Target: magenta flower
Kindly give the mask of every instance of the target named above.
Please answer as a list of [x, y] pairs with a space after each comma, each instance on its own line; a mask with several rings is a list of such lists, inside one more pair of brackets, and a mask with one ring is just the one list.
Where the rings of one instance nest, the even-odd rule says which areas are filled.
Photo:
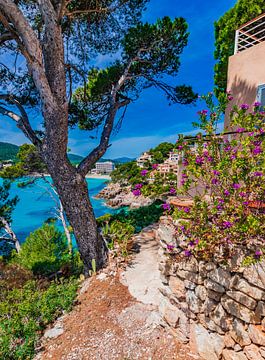
[[224, 199], [218, 199], [218, 201], [221, 205], [222, 204], [224, 203]]
[[245, 132], [245, 128], [238, 128], [236, 131], [237, 133], [241, 133]]
[[170, 204], [166, 203], [165, 203], [161, 205], [163, 209], [163, 210], [168, 211], [172, 208], [171, 207]]
[[227, 229], [232, 227], [233, 226], [231, 222], [227, 221], [224, 221], [223, 224], [224, 228]]
[[213, 170], [213, 174], [216, 176], [219, 176], [220, 174], [220, 172], [216, 170]]
[[138, 190], [142, 188], [143, 186], [143, 184], [139, 183], [140, 184], [136, 184], [134, 187], [135, 191], [136, 190], [138, 189]]
[[261, 102], [256, 102], [252, 105], [255, 107], [260, 107], [262, 105]]
[[182, 162], [183, 166], [188, 166], [189, 164], [188, 160], [184, 158]]
[[178, 150], [183, 150], [183, 146], [181, 145], [179, 145], [178, 148]]
[[167, 244], [167, 248], [169, 251], [173, 251], [175, 247], [173, 246], [175, 245], [171, 245]]
[[244, 192], [240, 192], [239, 195], [239, 196], [243, 198], [247, 196], [248, 195]]
[[140, 189], [136, 189], [132, 191], [133, 195], [136, 196], [140, 196], [141, 194], [141, 190]]
[[263, 255], [262, 251], [261, 250], [257, 250], [255, 253], [255, 258], [258, 259]]
[[170, 188], [169, 192], [171, 193], [169, 194], [173, 194], [172, 195], [176, 193], [176, 189], [172, 188]]
[[208, 110], [201, 110], [200, 112], [199, 110], [197, 114], [200, 115], [206, 116], [208, 114]]
[[196, 164], [201, 165], [202, 165], [204, 161], [202, 157], [201, 156], [197, 156], [195, 160]]
[[249, 109], [249, 105], [247, 104], [241, 104], [240, 108], [243, 110], [248, 110]]
[[142, 170], [141, 173], [142, 176], [146, 176], [148, 174], [148, 170]]
[[225, 196], [229, 196], [230, 194], [229, 190], [224, 190], [224, 194]]
[[262, 177], [263, 175], [263, 173], [261, 171], [257, 171], [252, 174], [256, 177]]
[[253, 150], [253, 154], [256, 155], [258, 155], [262, 153], [263, 152], [261, 147], [260, 146], [256, 146]]
[[227, 97], [229, 101], [231, 101], [235, 98], [234, 97], [230, 95]]
[[191, 210], [187, 207], [185, 207], [184, 210], [185, 213], [189, 213], [190, 211]]
[[157, 169], [159, 165], [157, 164], [153, 164], [152, 167], [152, 169], [156, 170]]
[[242, 186], [240, 184], [236, 183], [234, 183], [233, 186], [234, 189], [236, 190], [240, 188]]
[[249, 205], [249, 201], [244, 201], [243, 204], [244, 206], [248, 206]]
[[220, 181], [216, 178], [213, 178], [211, 181], [211, 182], [213, 185], [217, 185], [219, 182]]
[[190, 257], [192, 254], [193, 253], [189, 250], [185, 250], [184, 253], [185, 257]]

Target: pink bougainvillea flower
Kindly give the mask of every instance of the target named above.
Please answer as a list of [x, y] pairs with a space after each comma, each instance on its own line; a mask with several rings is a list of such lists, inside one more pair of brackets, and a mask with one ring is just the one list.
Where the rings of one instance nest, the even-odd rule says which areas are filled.
[[195, 160], [196, 164], [201, 165], [203, 164], [204, 160], [201, 156], [197, 156]]
[[142, 170], [141, 173], [142, 176], [146, 176], [148, 174], [148, 170]]
[[172, 245], [167, 244], [167, 248], [169, 251], [173, 251], [175, 247], [176, 246]]
[[190, 257], [192, 254], [193, 253], [189, 250], [185, 250], [184, 253], [184, 254], [186, 257]]
[[252, 174], [256, 177], [262, 177], [263, 175], [263, 173], [261, 171], [257, 171]]
[[253, 150], [253, 154], [256, 155], [258, 155], [262, 153], [263, 152], [261, 147], [260, 146], [256, 146]]
[[141, 194], [141, 190], [140, 189], [136, 189], [132, 191], [133, 195], [136, 196], [140, 196]]
[[176, 189], [172, 188], [171, 187], [169, 191], [171, 195], [172, 194], [175, 194], [176, 193]]
[[229, 221], [224, 221], [223, 224], [224, 228], [227, 229], [232, 227], [233, 226], [231, 222]]
[[255, 253], [255, 257], [256, 259], [260, 259], [260, 258], [263, 254], [261, 250], [257, 250]]
[[188, 160], [184, 158], [182, 162], [183, 166], [188, 166], [189, 164]]
[[213, 185], [217, 185], [219, 182], [220, 181], [216, 178], [213, 178], [211, 181], [211, 182]]
[[241, 104], [240, 107], [242, 110], [247, 110], [251, 107], [247, 104]]
[[191, 210], [187, 207], [185, 207], [184, 210], [185, 213], [189, 213], [190, 211]]
[[234, 183], [233, 186], [233, 188], [237, 190], [238, 189], [242, 186], [241, 185], [237, 183]]
[[230, 95], [226, 98], [230, 101], [231, 101], [235, 98], [234, 97]]
[[229, 196], [230, 194], [229, 190], [224, 190], [224, 194], [225, 196]]
[[261, 102], [256, 102], [252, 105], [255, 107], [260, 107], [262, 105]]
[[219, 176], [220, 174], [221, 173], [217, 170], [213, 170], [213, 174], [216, 176]]
[[143, 187], [143, 184], [141, 183], [137, 184], [134, 186], [134, 188], [135, 190], [140, 189]]
[[161, 205], [163, 209], [163, 210], [168, 211], [172, 208], [171, 207], [170, 204], [166, 203], [165, 203]]
[[241, 133], [245, 132], [245, 128], [238, 128], [236, 131], [237, 133]]
[[157, 169], [159, 165], [157, 164], [153, 164], [152, 167], [152, 169], [156, 170]]

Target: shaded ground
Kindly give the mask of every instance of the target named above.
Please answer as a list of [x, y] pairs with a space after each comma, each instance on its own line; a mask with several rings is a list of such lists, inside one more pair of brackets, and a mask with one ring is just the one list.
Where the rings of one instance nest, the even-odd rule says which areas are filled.
[[[64, 332], [57, 338], [44, 341], [44, 351], [38, 355], [36, 359], [91, 360], [134, 360], [138, 359], [145, 360], [193, 360], [197, 357], [190, 354], [189, 347], [179, 343], [169, 331], [159, 325], [160, 321], [157, 310], [159, 294], [157, 288], [160, 284], [157, 271], [154, 267], [157, 250], [150, 233], [138, 239], [142, 248], [139, 254], [137, 254], [132, 264], [121, 277], [123, 282], [129, 283], [129, 289], [137, 298], [132, 297], [127, 287], [120, 282], [120, 276], [117, 274], [109, 276], [102, 274], [85, 284], [79, 297], [79, 303], [70, 314], [66, 315], [63, 320], [63, 326]], [[149, 273], [145, 270], [149, 265]]]

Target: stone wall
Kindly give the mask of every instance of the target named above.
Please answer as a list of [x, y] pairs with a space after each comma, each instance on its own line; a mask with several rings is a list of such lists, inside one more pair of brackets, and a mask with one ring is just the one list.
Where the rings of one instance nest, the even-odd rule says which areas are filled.
[[159, 253], [159, 266], [164, 287], [160, 290], [164, 296], [160, 308], [163, 318], [181, 342], [189, 342], [193, 351], [197, 352], [202, 359], [211, 360], [221, 359], [226, 360], [254, 360], [265, 359], [265, 263], [259, 263], [247, 268], [240, 267], [236, 262], [226, 267], [222, 267], [214, 263], [198, 262], [194, 258], [176, 261], [169, 253], [166, 245], [176, 244], [175, 234], [175, 227], [172, 220], [168, 217], [162, 217], [157, 232], [157, 236], [161, 246]]

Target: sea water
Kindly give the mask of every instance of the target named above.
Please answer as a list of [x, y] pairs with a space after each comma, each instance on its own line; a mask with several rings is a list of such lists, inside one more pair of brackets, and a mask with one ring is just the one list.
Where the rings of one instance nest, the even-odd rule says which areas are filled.
[[[16, 181], [12, 183], [10, 191], [10, 198], [18, 195], [19, 201], [12, 214], [12, 228], [16, 234], [20, 242], [23, 242], [30, 233], [39, 227], [49, 218], [56, 218], [56, 207], [58, 203], [54, 194], [49, 184], [40, 178], [31, 185], [22, 188], [17, 186], [18, 182]], [[94, 179], [87, 179], [90, 197], [95, 214], [96, 217], [102, 216], [106, 213], [111, 213], [114, 211], [106, 206], [103, 200], [94, 198], [106, 185], [106, 180], [92, 178]], [[51, 181], [47, 176], [46, 180]], [[2, 179], [0, 179], [0, 183], [2, 184]], [[58, 226], [60, 227], [60, 223], [58, 222]]]

